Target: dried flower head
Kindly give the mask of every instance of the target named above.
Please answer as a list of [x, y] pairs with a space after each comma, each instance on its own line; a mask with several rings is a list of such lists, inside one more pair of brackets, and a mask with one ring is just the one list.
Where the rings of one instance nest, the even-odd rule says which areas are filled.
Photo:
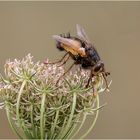
[[[91, 125], [87, 131], [83, 134], [82, 138], [86, 136], [91, 130], [95, 124], [100, 106], [99, 105], [99, 100], [98, 93], [104, 91], [103, 86], [103, 79], [101, 75], [94, 77], [89, 87], [85, 88], [89, 74], [89, 71], [81, 69], [77, 66], [75, 71], [71, 71], [64, 77], [60, 80], [58, 86], [55, 84], [58, 79], [64, 72], [64, 66], [59, 67], [56, 65], [45, 65], [39, 62], [34, 63], [32, 59], [33, 58], [30, 54], [21, 60], [7, 61], [4, 68], [5, 70], [5, 77], [1, 76], [0, 83], [0, 100], [2, 100], [0, 107], [4, 107], [6, 110], [8, 120], [10, 125], [13, 130], [20, 138], [37, 139], [65, 139], [74, 137], [78, 134], [84, 123], [88, 115], [93, 115], [93, 121]], [[93, 87], [96, 94], [96, 99], [93, 95]], [[23, 132], [23, 136], [21, 132]]]

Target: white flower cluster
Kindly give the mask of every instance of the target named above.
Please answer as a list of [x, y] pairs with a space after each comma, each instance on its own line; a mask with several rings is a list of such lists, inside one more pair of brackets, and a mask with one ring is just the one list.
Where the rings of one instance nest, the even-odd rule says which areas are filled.
[[[10, 124], [12, 128], [20, 138], [25, 138], [32, 139], [30, 138], [41, 139], [45, 139], [47, 136], [47, 139], [63, 139], [70, 138], [78, 133], [84, 123], [86, 114], [94, 114], [96, 120], [98, 115], [99, 103], [97, 97], [93, 96], [93, 90], [98, 96], [98, 92], [103, 91], [103, 79], [100, 75], [93, 78], [88, 88], [85, 88], [89, 75], [89, 71], [81, 69], [77, 66], [75, 66], [76, 71], [72, 71], [72, 70], [59, 80], [59, 83], [56, 87], [56, 82], [63, 74], [65, 70], [63, 66], [59, 67], [55, 64], [51, 65], [51, 64], [46, 65], [42, 63], [38, 62], [34, 63], [30, 54], [21, 60], [7, 61], [5, 65], [5, 76], [1, 76], [0, 83], [0, 99], [2, 102], [0, 105], [4, 107], [7, 111], [7, 116]], [[14, 119], [15, 125], [11, 123], [10, 119]], [[24, 133], [25, 137], [20, 134], [22, 130]], [[20, 126], [20, 132], [17, 132]], [[91, 123], [91, 127], [93, 126]]]

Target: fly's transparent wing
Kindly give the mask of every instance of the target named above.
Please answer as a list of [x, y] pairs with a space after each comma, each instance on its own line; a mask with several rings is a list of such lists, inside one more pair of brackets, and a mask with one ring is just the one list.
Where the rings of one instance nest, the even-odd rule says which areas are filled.
[[90, 43], [90, 41], [87, 35], [84, 30], [81, 26], [77, 24], [76, 26], [77, 32], [77, 34], [80, 39], [88, 44]]

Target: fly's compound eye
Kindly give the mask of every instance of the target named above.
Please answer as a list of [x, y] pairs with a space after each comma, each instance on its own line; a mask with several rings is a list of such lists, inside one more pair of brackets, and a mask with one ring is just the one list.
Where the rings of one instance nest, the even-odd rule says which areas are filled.
[[97, 65], [94, 70], [94, 72], [98, 72], [102, 69], [101, 65]]
[[101, 63], [97, 65], [96, 65], [94, 69], [94, 72], [98, 73], [99, 72], [103, 71], [104, 67], [104, 65], [105, 64]]

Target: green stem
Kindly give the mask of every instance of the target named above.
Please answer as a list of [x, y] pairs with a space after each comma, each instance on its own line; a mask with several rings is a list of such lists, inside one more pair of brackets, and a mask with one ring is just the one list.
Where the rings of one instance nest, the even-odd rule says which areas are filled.
[[16, 117], [18, 122], [20, 126], [22, 126], [20, 118], [20, 111], [19, 113], [20, 103], [21, 95], [26, 84], [26, 80], [24, 80], [19, 91], [17, 100], [16, 109]]
[[76, 136], [81, 129], [85, 122], [87, 115], [87, 113], [85, 113], [83, 117], [82, 121], [80, 125], [74, 134], [73, 134], [72, 138], [73, 140], [74, 136]]
[[[90, 128], [83, 134], [85, 135], [82, 135], [80, 139], [81, 139], [85, 138], [88, 134], [93, 128], [94, 127], [98, 117], [99, 113], [99, 108], [97, 111], [96, 109], [96, 114], [92, 124]], [[99, 105], [99, 95], [97, 93], [96, 100], [96, 104], [97, 108], [101, 107]]]
[[33, 133], [32, 131], [33, 134], [32, 134], [34, 138], [36, 138], [36, 134], [35, 129], [33, 116], [33, 104], [31, 104], [31, 113], [30, 111], [31, 123], [32, 129]]
[[57, 121], [59, 116], [59, 108], [56, 112], [54, 123], [52, 125], [51, 130], [51, 134], [50, 139], [53, 139], [53, 137], [56, 125], [57, 125]]
[[68, 134], [64, 136], [66, 137], [63, 137], [68, 139], [73, 136], [71, 135], [76, 132], [77, 132], [76, 125], [77, 127], [78, 123], [77, 121], [81, 120], [80, 119], [79, 115], [80, 116], [79, 114], [77, 118], [76, 116], [75, 123], [74, 121], [71, 125], [71, 127], [67, 133]]
[[17, 136], [21, 139], [24, 139], [22, 137], [17, 131], [13, 125], [11, 119], [9, 108], [8, 101], [6, 104], [6, 113], [8, 121], [13, 132], [17, 135], [19, 135]]
[[73, 94], [73, 99], [72, 106], [71, 113], [68, 120], [66, 127], [65, 127], [63, 132], [61, 136], [61, 138], [65, 137], [65, 135], [66, 135], [70, 128], [73, 117], [76, 105], [76, 100], [77, 96], [75, 92]]
[[71, 125], [69, 129], [63, 138], [64, 139], [69, 139], [70, 135], [72, 134], [75, 129], [76, 125], [76, 123], [71, 123]]
[[44, 132], [45, 120], [44, 116], [45, 118], [44, 114], [45, 110], [45, 105], [46, 93], [43, 93], [42, 96], [41, 108], [40, 121], [40, 129], [41, 139], [44, 139], [44, 135], [45, 137]]
[[67, 120], [66, 116], [63, 121], [63, 124], [59, 133], [54, 139], [60, 139], [61, 136], [65, 128], [65, 125], [67, 121]]

